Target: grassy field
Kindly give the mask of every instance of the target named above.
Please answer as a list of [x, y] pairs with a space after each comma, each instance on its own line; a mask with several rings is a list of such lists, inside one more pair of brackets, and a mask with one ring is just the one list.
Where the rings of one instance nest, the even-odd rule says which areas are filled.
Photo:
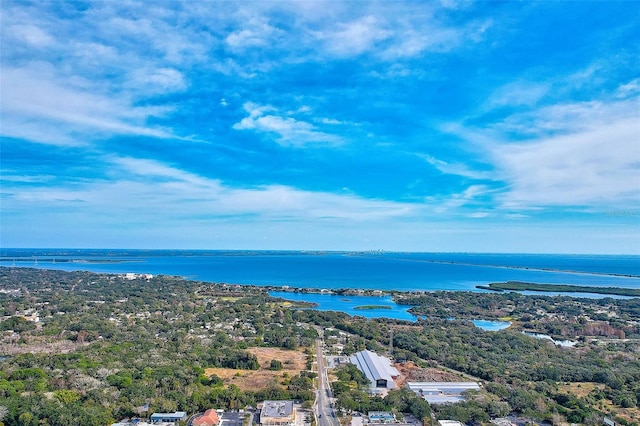
[[[246, 350], [256, 356], [261, 366], [259, 370], [242, 370], [222, 368], [209, 368], [204, 371], [207, 376], [215, 375], [219, 377], [224, 381], [225, 385], [234, 384], [243, 390], [250, 390], [263, 389], [272, 386], [282, 386], [283, 378], [287, 375], [290, 377], [298, 374], [305, 369], [306, 361], [306, 356], [303, 351], [286, 350], [277, 348], [255, 347]], [[270, 361], [275, 359], [283, 363], [283, 369], [279, 371], [272, 371], [268, 369]]]

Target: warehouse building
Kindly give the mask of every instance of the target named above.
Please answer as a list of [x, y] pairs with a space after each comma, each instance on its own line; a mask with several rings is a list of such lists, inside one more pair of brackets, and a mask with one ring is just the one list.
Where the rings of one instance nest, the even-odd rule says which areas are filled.
[[396, 385], [394, 381], [400, 374], [397, 369], [391, 366], [391, 361], [387, 358], [379, 356], [376, 353], [366, 350], [354, 354], [351, 358], [351, 362], [357, 366], [360, 371], [365, 375], [370, 382], [373, 389], [395, 389]]

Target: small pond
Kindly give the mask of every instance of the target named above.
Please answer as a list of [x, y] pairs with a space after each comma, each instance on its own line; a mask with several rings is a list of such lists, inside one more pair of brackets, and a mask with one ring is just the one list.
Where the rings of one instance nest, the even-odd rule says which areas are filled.
[[546, 334], [536, 333], [524, 332], [522, 333], [532, 337], [545, 340], [548, 340], [554, 343], [555, 345], [565, 347], [571, 347], [575, 346], [578, 342], [567, 340], [555, 340], [550, 336]]
[[479, 320], [472, 320], [473, 324], [477, 327], [482, 329], [486, 331], [497, 331], [508, 328], [511, 324], [511, 322], [503, 321]]

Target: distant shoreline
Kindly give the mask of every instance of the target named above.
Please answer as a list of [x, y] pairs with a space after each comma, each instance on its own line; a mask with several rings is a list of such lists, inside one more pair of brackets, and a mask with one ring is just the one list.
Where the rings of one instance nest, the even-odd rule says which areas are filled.
[[506, 290], [515, 291], [555, 292], [562, 293], [581, 293], [604, 294], [635, 297], [640, 297], [640, 289], [636, 289], [615, 287], [596, 287], [562, 284], [547, 284], [513, 281], [498, 283], [491, 283], [487, 285], [478, 285], [476, 288], [498, 292], [502, 292]]
[[440, 260], [428, 259], [421, 260], [411, 259], [401, 259], [402, 261], [411, 262], [422, 262], [442, 264], [467, 266], [478, 267], [502, 269], [508, 269], [532, 271], [550, 272], [554, 272], [571, 274], [584, 275], [607, 276], [633, 278], [640, 278], [640, 275], [615, 273], [609, 272], [585, 271], [580, 271], [567, 269], [551, 268], [545, 268], [510, 265], [488, 264]]
[[[639, 274], [580, 270], [530, 266], [508, 265], [497, 263], [480, 263], [472, 261], [444, 260], [433, 258], [416, 259], [412, 258], [399, 258], [394, 255], [402, 255], [404, 252], [366, 251], [278, 250], [190, 250], [104, 249], [21, 249], [9, 248], [0, 252], [0, 262], [9, 262], [28, 263], [36, 261], [47, 264], [63, 263], [72, 264], [112, 264], [136, 262], [145, 262], [128, 256], [173, 257], [208, 256], [216, 257], [259, 256], [315, 256], [338, 255], [367, 258], [389, 256], [398, 261], [452, 265], [511, 270], [534, 271], [580, 275], [628, 278], [640, 278]], [[87, 258], [93, 256], [116, 256], [116, 258], [96, 259]], [[446, 253], [425, 253], [425, 255], [437, 255]], [[11, 251], [16, 251], [12, 256]]]

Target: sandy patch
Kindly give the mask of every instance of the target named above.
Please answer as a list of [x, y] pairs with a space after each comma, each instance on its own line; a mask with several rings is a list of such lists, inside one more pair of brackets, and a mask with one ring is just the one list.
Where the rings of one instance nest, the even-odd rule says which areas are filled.
[[[291, 377], [298, 374], [305, 369], [306, 363], [306, 355], [301, 351], [284, 350], [279, 348], [257, 347], [247, 349], [247, 351], [255, 355], [258, 359], [261, 368], [255, 371], [220, 368], [209, 368], [205, 369], [205, 375], [209, 376], [215, 375], [221, 378], [226, 385], [234, 384], [243, 390], [251, 390], [262, 389], [273, 386], [284, 387], [283, 382], [287, 377]], [[283, 363], [283, 369], [279, 371], [274, 371], [268, 370], [270, 362], [275, 359]]]

